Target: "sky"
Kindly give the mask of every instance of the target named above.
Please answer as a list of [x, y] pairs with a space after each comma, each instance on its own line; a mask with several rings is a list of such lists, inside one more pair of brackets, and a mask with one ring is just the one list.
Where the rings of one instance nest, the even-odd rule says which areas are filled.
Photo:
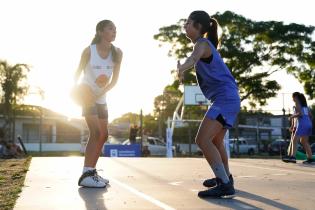
[[[173, 81], [170, 71], [176, 68], [176, 60], [167, 56], [168, 47], [159, 47], [159, 42], [153, 39], [153, 35], [158, 33], [159, 28], [176, 23], [180, 18], [186, 18], [194, 10], [204, 10], [211, 14], [228, 10], [257, 21], [266, 21], [271, 20], [310, 25], [315, 25], [315, 17], [310, 0], [300, 0], [298, 4], [292, 0], [265, 1], [243, 0], [196, 0], [192, 1], [180, 0], [162, 0], [158, 1], [142, 0], [91, 0], [87, 1], [79, 0], [1, 0], [0, 27], [0, 60], [7, 60], [10, 64], [25, 63], [32, 67], [27, 79], [31, 87], [29, 96], [25, 99], [25, 104], [32, 104], [41, 105], [72, 118], [81, 117], [81, 108], [74, 103], [69, 96], [70, 90], [74, 85], [73, 76], [79, 62], [80, 56], [84, 48], [88, 46], [94, 36], [96, 23], [104, 19], [112, 20], [117, 28], [117, 35], [114, 44], [123, 50], [124, 56], [117, 85], [107, 94], [110, 121], [128, 112], [140, 113], [141, 108], [146, 115], [153, 111], [154, 98], [162, 93], [165, 86]], [[292, 107], [291, 93], [297, 91], [303, 92], [303, 88], [294, 77], [279, 71], [271, 77], [277, 79], [282, 87], [277, 97], [268, 101], [267, 110], [281, 110], [284, 104], [285, 108]], [[43, 100], [38, 94], [38, 89], [42, 89], [45, 94]]]

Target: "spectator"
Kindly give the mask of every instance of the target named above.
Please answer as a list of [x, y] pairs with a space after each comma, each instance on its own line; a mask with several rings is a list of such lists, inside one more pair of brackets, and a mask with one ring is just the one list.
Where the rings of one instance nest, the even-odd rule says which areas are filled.
[[134, 125], [130, 127], [129, 136], [130, 143], [132, 144], [136, 143], [136, 138], [138, 131], [139, 130], [137, 125]]
[[1, 145], [0, 151], [0, 155], [1, 157], [6, 159], [13, 158], [21, 158], [19, 157], [23, 156], [23, 152], [19, 145], [15, 144], [14, 142], [10, 142], [2, 141], [0, 145]]

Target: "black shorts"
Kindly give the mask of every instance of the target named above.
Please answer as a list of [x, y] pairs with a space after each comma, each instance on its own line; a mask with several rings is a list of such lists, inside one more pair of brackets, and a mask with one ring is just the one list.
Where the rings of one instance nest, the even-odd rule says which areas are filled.
[[82, 116], [89, 116], [94, 115], [98, 116], [99, 119], [103, 119], [107, 121], [108, 121], [108, 112], [107, 105], [105, 104], [96, 104], [93, 106], [83, 107], [82, 110]]
[[226, 126], [226, 122], [221, 114], [219, 114], [216, 119], [224, 128]]

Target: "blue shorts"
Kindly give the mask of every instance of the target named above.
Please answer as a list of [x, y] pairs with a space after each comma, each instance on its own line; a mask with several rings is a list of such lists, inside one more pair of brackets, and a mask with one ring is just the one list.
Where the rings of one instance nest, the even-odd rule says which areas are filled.
[[[214, 101], [212, 105], [209, 108], [206, 114], [206, 117], [212, 120], [217, 120], [222, 124], [224, 128], [228, 128], [226, 129], [232, 128], [234, 124], [238, 114], [240, 111], [240, 100], [227, 100], [225, 101]], [[221, 118], [221, 115], [224, 120], [223, 122], [218, 120]]]
[[298, 120], [298, 121], [295, 133], [296, 136], [311, 136], [312, 134], [312, 125], [311, 121], [307, 120]]
[[99, 119], [102, 119], [108, 121], [108, 112], [107, 105], [105, 104], [94, 104], [93, 106], [83, 107], [82, 108], [82, 116], [89, 116], [94, 115], [98, 116]]

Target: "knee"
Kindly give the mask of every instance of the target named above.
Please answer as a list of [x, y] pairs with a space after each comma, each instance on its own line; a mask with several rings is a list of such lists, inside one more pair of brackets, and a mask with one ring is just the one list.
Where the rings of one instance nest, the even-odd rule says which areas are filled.
[[94, 139], [98, 140], [100, 138], [101, 134], [101, 133], [100, 129], [96, 128], [90, 131], [90, 134]]
[[300, 141], [301, 144], [304, 145], [308, 143], [308, 141], [307, 140], [302, 138]]
[[201, 142], [200, 138], [196, 137], [195, 139], [195, 143], [200, 147]]
[[209, 139], [202, 138], [197, 136], [195, 139], [195, 143], [201, 148], [205, 141], [210, 141], [211, 143], [211, 140]]

